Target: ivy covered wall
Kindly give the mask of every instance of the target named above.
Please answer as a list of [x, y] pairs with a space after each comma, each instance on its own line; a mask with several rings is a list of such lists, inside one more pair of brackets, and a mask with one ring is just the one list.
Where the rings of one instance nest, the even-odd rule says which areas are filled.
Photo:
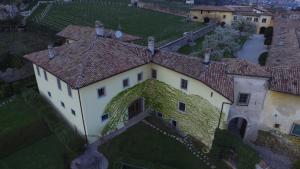
[[[145, 98], [145, 109], [150, 108], [162, 113], [165, 121], [169, 122], [171, 118], [177, 121], [177, 126], [179, 130], [198, 139], [206, 145], [211, 146], [215, 130], [218, 124], [220, 112], [217, 108], [212, 105], [205, 99], [196, 95], [189, 95], [162, 82], [155, 80], [148, 80], [124, 91], [115, 96], [105, 108], [105, 113], [109, 113], [109, 120], [102, 131], [102, 136], [122, 126], [128, 119], [128, 107], [132, 102], [141, 97]], [[178, 111], [178, 101], [184, 102], [186, 105], [186, 112], [183, 113]], [[222, 116], [221, 124], [221, 128], [225, 128], [226, 124], [226, 120]]]

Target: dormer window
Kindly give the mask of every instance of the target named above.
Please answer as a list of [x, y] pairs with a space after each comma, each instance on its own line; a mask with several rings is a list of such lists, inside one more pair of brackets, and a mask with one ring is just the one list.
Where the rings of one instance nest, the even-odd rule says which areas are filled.
[[240, 93], [238, 97], [238, 105], [243, 106], [248, 106], [250, 98], [250, 94], [248, 93]]

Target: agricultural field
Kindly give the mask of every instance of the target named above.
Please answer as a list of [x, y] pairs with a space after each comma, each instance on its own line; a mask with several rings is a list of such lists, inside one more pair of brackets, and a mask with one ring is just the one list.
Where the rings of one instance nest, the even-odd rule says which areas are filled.
[[[90, 26], [94, 26], [95, 19], [103, 22], [106, 28], [117, 29], [119, 24], [124, 32], [145, 38], [153, 35], [160, 44], [168, 42], [182, 36], [182, 33], [188, 31], [196, 29], [204, 25], [202, 23], [190, 22], [186, 22], [184, 17], [177, 16], [133, 7], [128, 7], [130, 0], [96, 0], [92, 1], [76, 1], [69, 3], [53, 4], [53, 5], [47, 15], [39, 20], [38, 24], [43, 25], [58, 32], [68, 25], [70, 24]], [[28, 20], [35, 22], [36, 18], [40, 18], [42, 12], [39, 10], [32, 15]]]

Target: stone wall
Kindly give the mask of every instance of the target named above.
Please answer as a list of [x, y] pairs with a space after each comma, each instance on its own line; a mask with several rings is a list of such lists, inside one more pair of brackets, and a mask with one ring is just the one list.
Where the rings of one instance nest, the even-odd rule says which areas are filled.
[[217, 25], [212, 23], [207, 25], [206, 26], [199, 29], [193, 32], [192, 31], [192, 35], [190, 34], [185, 34], [181, 37], [160, 47], [158, 48], [161, 50], [169, 51], [170, 52], [174, 52], [178, 50], [182, 47], [188, 44], [190, 40], [191, 41], [194, 41], [204, 36], [215, 29], [216, 26]]

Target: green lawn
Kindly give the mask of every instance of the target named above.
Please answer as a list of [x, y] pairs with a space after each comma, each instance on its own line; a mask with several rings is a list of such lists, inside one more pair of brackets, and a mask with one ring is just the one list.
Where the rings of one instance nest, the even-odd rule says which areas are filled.
[[0, 168], [3, 169], [64, 169], [64, 161], [63, 152], [64, 148], [63, 146], [53, 134], [52, 136], [46, 137], [32, 145], [25, 148], [3, 159], [0, 159]]
[[[181, 36], [183, 32], [190, 31], [202, 26], [202, 23], [192, 22], [189, 23], [185, 22], [185, 18], [168, 14], [146, 10], [138, 8], [128, 7], [129, 0], [96, 0], [92, 1], [80, 3], [78, 0], [72, 3], [56, 5], [53, 6], [46, 17], [39, 23], [52, 29], [59, 31], [70, 24], [85, 25], [94, 27], [95, 20], [99, 20], [103, 22], [106, 28], [117, 29], [119, 24], [120, 24], [124, 32], [125, 32], [145, 38], [149, 36], [155, 36], [157, 41], [161, 43], [165, 43], [175, 39]], [[32, 18], [39, 15], [37, 11]]]
[[109, 160], [110, 164], [109, 168], [112, 169], [116, 168], [115, 165], [121, 161], [125, 161], [125, 163], [133, 164], [139, 166], [151, 169], [163, 168], [186, 169], [208, 169], [207, 165], [206, 165], [200, 160], [194, 156], [188, 151], [184, 145], [172, 139], [149, 127], [142, 123], [140, 123], [135, 126], [129, 129], [124, 133], [105, 144], [101, 146], [101, 150]]
[[16, 99], [9, 103], [4, 106], [0, 107], [0, 117], [1, 115], [0, 122], [0, 136], [7, 134], [24, 127], [39, 119], [39, 117], [36, 112], [35, 112], [27, 105], [22, 97], [16, 97]]

